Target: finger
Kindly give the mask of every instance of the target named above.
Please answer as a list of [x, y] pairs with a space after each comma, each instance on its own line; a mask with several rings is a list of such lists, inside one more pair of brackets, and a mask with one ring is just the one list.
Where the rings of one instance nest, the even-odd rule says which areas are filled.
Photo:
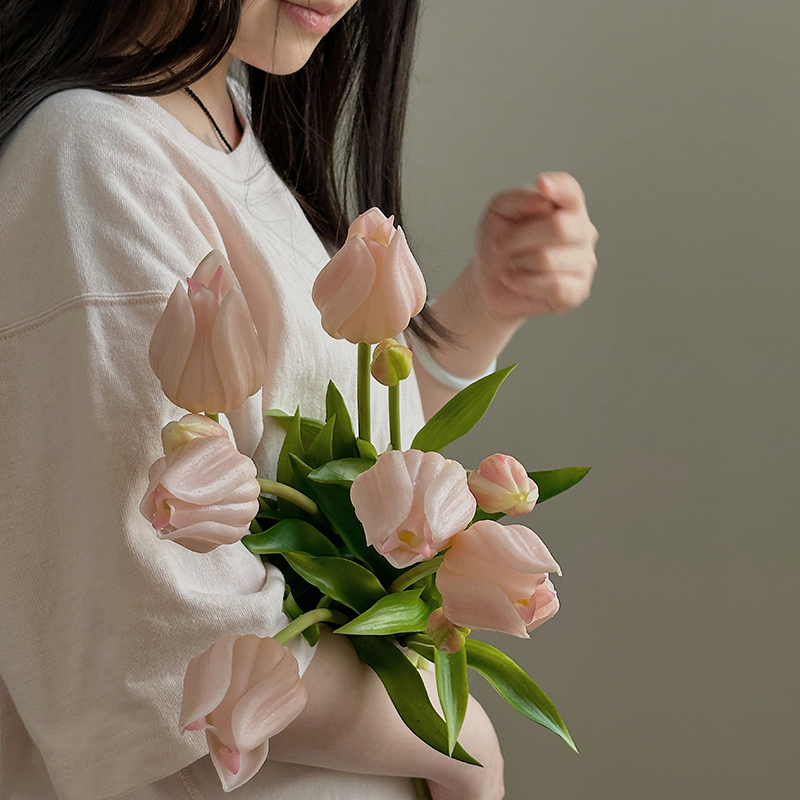
[[593, 244], [595, 228], [584, 213], [567, 212], [562, 210], [548, 215], [535, 218], [521, 225], [517, 229], [507, 233], [504, 238], [504, 244], [510, 253], [517, 253], [552, 245], [584, 245]]
[[579, 306], [589, 297], [591, 288], [591, 280], [587, 280], [585, 276], [580, 276], [569, 273], [547, 273], [541, 274], [529, 275], [526, 281], [518, 281], [513, 287], [517, 297], [526, 301], [529, 305], [528, 312], [536, 315], [545, 314], [561, 314]]
[[498, 194], [490, 201], [487, 212], [498, 216], [509, 222], [516, 222], [524, 218], [551, 212], [554, 208], [554, 204], [551, 199], [542, 195], [535, 186], [531, 185], [510, 188]]
[[583, 190], [577, 180], [570, 174], [563, 172], [546, 172], [539, 175], [536, 185], [542, 195], [551, 200], [557, 207], [570, 210], [579, 210], [585, 206], [585, 198]]
[[561, 275], [567, 275], [580, 279], [591, 280], [597, 266], [597, 259], [592, 249], [585, 247], [548, 247], [528, 254], [514, 257], [511, 262], [513, 266], [512, 280], [524, 282], [534, 276]]

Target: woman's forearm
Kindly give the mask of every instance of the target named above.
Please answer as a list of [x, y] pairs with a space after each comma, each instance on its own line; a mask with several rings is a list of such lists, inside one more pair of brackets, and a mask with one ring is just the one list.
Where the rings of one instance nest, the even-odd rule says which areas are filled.
[[[466, 749], [486, 766], [482, 768], [458, 762], [439, 753], [417, 738], [402, 722], [380, 681], [370, 668], [361, 662], [347, 639], [325, 631], [311, 665], [302, 679], [308, 693], [308, 702], [300, 716], [280, 734], [270, 740], [269, 759], [351, 772], [406, 777], [421, 777], [429, 780], [434, 798], [441, 800], [456, 796], [463, 800], [489, 800], [502, 797], [502, 759], [494, 730], [483, 709], [472, 700], [460, 740]], [[430, 694], [432, 674], [422, 673]]]
[[[439, 298], [434, 307], [436, 319], [452, 333], [452, 342], [443, 342], [439, 348], [429, 347], [429, 353], [443, 369], [457, 377], [470, 378], [482, 375], [502, 351], [514, 334], [524, 322], [524, 318], [506, 318], [489, 308], [478, 280], [476, 264], [472, 261]], [[414, 368], [419, 386], [426, 418], [430, 418], [439, 408], [456, 394], [456, 389], [445, 386], [428, 372], [417, 359]]]

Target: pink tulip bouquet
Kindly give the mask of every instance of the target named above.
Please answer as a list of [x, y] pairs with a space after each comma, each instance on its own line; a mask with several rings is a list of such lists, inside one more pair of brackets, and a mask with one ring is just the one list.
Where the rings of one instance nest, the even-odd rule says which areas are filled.
[[[302, 710], [306, 697], [295, 658], [284, 645], [299, 634], [315, 645], [321, 623], [348, 637], [361, 659], [375, 671], [407, 726], [433, 748], [468, 763], [478, 763], [457, 743], [467, 706], [469, 668], [479, 673], [518, 711], [555, 733], [574, 749], [572, 738], [550, 699], [515, 662], [495, 647], [470, 637], [472, 629], [497, 631], [523, 638], [555, 614], [560, 606], [550, 575], [562, 572], [542, 540], [526, 525], [500, 523], [503, 516], [520, 516], [580, 481], [589, 469], [576, 467], [530, 473], [511, 455], [493, 454], [471, 472], [439, 452], [477, 424], [513, 367], [499, 370], [462, 390], [422, 427], [407, 450], [401, 446], [399, 383], [412, 372], [413, 351], [396, 341], [425, 303], [426, 285], [401, 231], [377, 209], [369, 209], [352, 224], [347, 241], [318, 276], [312, 293], [327, 334], [358, 344], [357, 431], [337, 386], [328, 383], [325, 421], [268, 409], [286, 431], [274, 481], [258, 477], [252, 460], [238, 452], [215, 415], [235, 410], [265, 382], [265, 356], [236, 278], [220, 252], [209, 253], [184, 289], [177, 286], [154, 333], [150, 362], [168, 398], [192, 413], [164, 427], [164, 456], [153, 464], [141, 510], [161, 536], [202, 554], [219, 546], [243, 547], [280, 568], [287, 579], [284, 608], [290, 623], [272, 638], [224, 635], [188, 664], [180, 724], [183, 730], [205, 730], [211, 756], [226, 792], [248, 781], [267, 759], [269, 738], [290, 724]], [[380, 455], [371, 442], [369, 394], [373, 379], [389, 387], [390, 449]], [[435, 673], [444, 719], [433, 708], [417, 670], [430, 663]]]

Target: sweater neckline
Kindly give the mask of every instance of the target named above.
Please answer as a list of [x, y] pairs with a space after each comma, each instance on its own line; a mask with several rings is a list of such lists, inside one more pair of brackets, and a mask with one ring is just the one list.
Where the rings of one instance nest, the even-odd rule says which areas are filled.
[[164, 108], [152, 97], [133, 95], [118, 95], [125, 101], [134, 106], [165, 130], [174, 141], [184, 150], [201, 159], [205, 164], [226, 175], [233, 177], [241, 177], [250, 173], [254, 166], [254, 155], [261, 149], [253, 131], [249, 115], [246, 109], [246, 94], [244, 88], [236, 81], [229, 78], [228, 83], [236, 112], [243, 126], [243, 133], [240, 141], [231, 152], [222, 151], [203, 141], [190, 131], [170, 112]]

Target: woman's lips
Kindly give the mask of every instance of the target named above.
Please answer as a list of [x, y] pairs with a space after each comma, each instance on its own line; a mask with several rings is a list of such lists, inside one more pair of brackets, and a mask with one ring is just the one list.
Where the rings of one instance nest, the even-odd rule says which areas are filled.
[[339, 13], [342, 9], [340, 4], [324, 2], [314, 2], [309, 4], [289, 2], [289, 0], [281, 0], [281, 10], [298, 26], [309, 32], [324, 35], [331, 29], [337, 20]]

